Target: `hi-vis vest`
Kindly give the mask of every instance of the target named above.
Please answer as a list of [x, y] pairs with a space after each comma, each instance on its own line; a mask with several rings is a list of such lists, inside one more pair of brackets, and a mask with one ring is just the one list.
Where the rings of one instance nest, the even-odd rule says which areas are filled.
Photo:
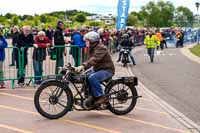
[[145, 44], [147, 48], [155, 48], [160, 45], [160, 40], [154, 35], [152, 35], [151, 39], [149, 35], [147, 35], [144, 41], [144, 45]]
[[160, 41], [163, 41], [163, 38], [161, 33], [159, 31], [158, 33], [157, 31], [156, 36]]

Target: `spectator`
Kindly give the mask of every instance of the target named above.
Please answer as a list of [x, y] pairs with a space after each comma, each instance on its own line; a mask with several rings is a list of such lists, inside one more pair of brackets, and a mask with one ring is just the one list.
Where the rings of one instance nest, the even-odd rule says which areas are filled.
[[35, 44], [32, 46], [34, 46], [33, 57], [34, 74], [35, 79], [33, 80], [35, 80], [35, 84], [39, 84], [41, 83], [41, 79], [43, 71], [43, 62], [46, 58], [46, 48], [52, 46], [52, 44], [51, 40], [49, 40], [46, 36], [44, 31], [41, 31], [37, 33], [39, 34], [35, 37]]
[[63, 67], [64, 63], [64, 56], [63, 58], [64, 54], [64, 51], [65, 47], [64, 49], [65, 42], [63, 34], [64, 27], [64, 23], [62, 21], [58, 21], [57, 24], [57, 25], [54, 35], [54, 42], [55, 46], [60, 46], [54, 49], [56, 53], [56, 64], [55, 73], [58, 74], [58, 69], [59, 67]]
[[110, 39], [110, 33], [108, 29], [107, 28], [104, 32], [104, 45], [108, 47]]
[[160, 31], [158, 30], [156, 34], [156, 36], [159, 40], [160, 41], [160, 45], [157, 46], [157, 50], [159, 50], [160, 47], [162, 51], [164, 48], [162, 41], [163, 43], [163, 37]]
[[[19, 78], [18, 83], [20, 85], [24, 85], [25, 72], [24, 70], [24, 73], [19, 73], [21, 72], [20, 67], [20, 63], [21, 65], [21, 67], [25, 70], [26, 66], [28, 63], [28, 58], [27, 56], [28, 52], [28, 48], [32, 46], [33, 46], [34, 41], [33, 39], [33, 35], [31, 34], [31, 30], [30, 26], [23, 26], [22, 31], [24, 31], [20, 34], [19, 35], [17, 43], [17, 46], [20, 50], [21, 55], [22, 56], [18, 57], [19, 55], [17, 54], [16, 53], [17, 64], [16, 63], [18, 71], [17, 72], [17, 77]], [[23, 60], [24, 62], [22, 65]], [[22, 58], [23, 57], [25, 58]]]
[[[14, 26], [13, 29], [12, 41], [12, 45], [13, 47], [17, 46], [17, 44], [19, 33], [19, 27], [18, 26]], [[18, 52], [16, 48], [13, 48], [12, 55], [12, 64], [11, 62], [10, 66], [15, 66], [16, 59], [15, 55], [19, 53], [16, 52]]]
[[0, 88], [5, 88], [5, 85], [3, 79], [4, 81], [3, 67], [3, 62], [5, 59], [5, 49], [7, 46], [8, 45], [5, 38], [4, 37], [2, 32], [0, 30]]
[[180, 45], [181, 47], [181, 39], [182, 35], [181, 32], [177, 31], [176, 36], [176, 47], [177, 49]]
[[168, 48], [166, 40], [166, 34], [163, 32], [161, 32], [163, 39], [162, 43], [164, 48], [165, 45], [165, 48]]
[[53, 40], [53, 36], [54, 32], [51, 25], [49, 25], [48, 28], [47, 32], [46, 30], [46, 35], [48, 38], [48, 39], [52, 41]]
[[182, 29], [180, 32], [181, 33], [180, 42], [180, 46], [183, 47], [184, 41], [184, 33]]
[[[79, 30], [81, 31], [76, 31], [72, 34], [71, 41], [72, 39], [71, 45], [76, 46], [78, 46], [80, 48], [84, 48], [85, 47], [85, 43], [83, 38], [84, 32], [84, 30]], [[79, 58], [81, 57], [77, 57], [81, 54], [78, 52], [80, 52], [78, 48], [76, 47], [72, 47], [70, 51], [70, 54], [73, 56], [75, 63], [76, 68], [78, 66], [79, 66], [78, 62], [78, 58]]]

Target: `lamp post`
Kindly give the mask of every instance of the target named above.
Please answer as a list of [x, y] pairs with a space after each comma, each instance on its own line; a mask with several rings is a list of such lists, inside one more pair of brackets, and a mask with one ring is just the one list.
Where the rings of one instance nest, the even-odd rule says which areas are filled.
[[[197, 20], [199, 24], [199, 13], [198, 12], [200, 4], [199, 2], [197, 2], [195, 3], [197, 10], [197, 17], [198, 19]], [[199, 44], [199, 27], [197, 30], [197, 44]]]

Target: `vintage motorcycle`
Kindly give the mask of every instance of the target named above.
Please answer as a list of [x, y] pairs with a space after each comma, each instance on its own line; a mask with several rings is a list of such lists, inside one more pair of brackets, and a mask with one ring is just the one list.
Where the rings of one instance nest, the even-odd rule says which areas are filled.
[[106, 80], [101, 83], [105, 91], [105, 95], [109, 101], [109, 103], [104, 105], [95, 105], [95, 101], [89, 87], [88, 81], [88, 77], [91, 72], [91, 69], [88, 69], [87, 71], [79, 73], [75, 73], [73, 68], [70, 63], [68, 66], [60, 70], [60, 74], [58, 77], [46, 80], [40, 86], [35, 93], [34, 99], [34, 103], [37, 111], [43, 116], [49, 119], [57, 119], [63, 116], [67, 113], [74, 110], [80, 111], [101, 110], [109, 110], [113, 113], [117, 115], [123, 115], [128, 113], [133, 110], [136, 104], [137, 100], [140, 96], [138, 96], [136, 88], [138, 81], [137, 77], [119, 77], [115, 79], [110, 78]]
[[122, 61], [120, 62], [122, 62], [124, 67], [126, 67], [129, 62], [130, 64], [129, 56], [130, 48], [126, 47], [122, 47], [120, 51], [122, 54]]

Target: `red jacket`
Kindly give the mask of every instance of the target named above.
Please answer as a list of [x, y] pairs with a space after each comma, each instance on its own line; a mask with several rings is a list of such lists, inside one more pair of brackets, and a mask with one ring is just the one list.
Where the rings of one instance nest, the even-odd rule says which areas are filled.
[[105, 32], [104, 36], [107, 42], [108, 41], [110, 40], [110, 33], [109, 32]]
[[39, 45], [38, 46], [38, 48], [34, 48], [33, 57], [34, 60], [40, 60], [41, 61], [46, 59], [46, 49], [48, 46], [47, 45], [49, 42], [52, 46], [52, 41], [47, 38], [49, 37], [44, 37], [43, 41], [42, 39], [41, 41], [37, 35], [35, 38], [35, 44]]
[[35, 40], [35, 44], [37, 44], [39, 48], [47, 48], [47, 44], [50, 43], [52, 46], [52, 41], [48, 39], [49, 38], [45, 36], [43, 40], [40, 40], [38, 35], [37, 37], [36, 35]]

